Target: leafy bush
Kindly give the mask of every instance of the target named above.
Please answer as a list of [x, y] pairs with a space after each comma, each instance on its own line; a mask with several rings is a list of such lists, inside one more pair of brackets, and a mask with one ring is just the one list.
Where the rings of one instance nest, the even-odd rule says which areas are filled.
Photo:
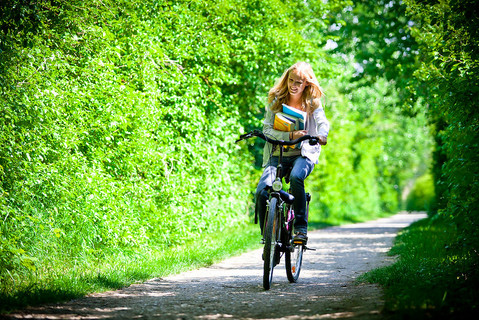
[[[477, 87], [479, 79], [479, 50], [477, 45], [479, 38], [478, 28], [479, 20], [476, 10], [469, 10], [475, 2], [470, 0], [466, 1], [449, 0], [439, 4], [408, 0], [406, 3], [416, 23], [411, 29], [420, 44], [423, 53], [420, 66], [415, 75], [428, 89], [424, 92], [430, 104], [428, 116], [433, 126], [436, 143], [433, 172], [435, 189], [437, 200], [437, 213], [454, 226], [458, 231], [455, 245], [452, 246], [459, 257], [466, 259], [469, 266], [477, 269], [479, 262], [478, 252], [479, 248], [479, 222], [477, 213], [479, 209], [479, 157], [478, 153], [479, 129], [479, 109], [477, 105], [479, 94]], [[461, 272], [462, 265], [457, 264], [457, 271]]]
[[411, 211], [425, 211], [430, 212], [434, 205], [435, 198], [433, 176], [429, 173], [427, 173], [417, 179], [416, 180], [406, 200], [406, 210]]
[[[477, 88], [479, 72], [479, 27], [479, 16], [473, 0], [420, 1], [412, 0], [388, 2], [384, 12], [371, 10], [374, 6], [386, 4], [381, 1], [371, 4], [363, 2], [353, 10], [357, 14], [357, 8], [369, 8], [365, 16], [373, 13], [376, 19], [396, 7], [404, 16], [391, 22], [386, 22], [386, 29], [393, 27], [403, 33], [401, 37], [382, 36], [386, 55], [399, 55], [397, 60], [392, 60], [395, 66], [384, 68], [392, 61], [385, 56], [378, 64], [371, 55], [376, 55], [376, 50], [363, 50], [363, 64], [367, 67], [373, 65], [385, 72], [403, 69], [391, 78], [398, 83], [403, 82], [402, 89], [407, 93], [406, 103], [413, 99], [422, 101], [435, 142], [431, 172], [434, 180], [432, 189], [430, 178], [424, 177], [412, 195], [411, 206], [428, 207], [433, 215], [431, 226], [414, 231], [419, 236], [408, 250], [419, 248], [419, 253], [410, 259], [406, 250], [401, 253], [401, 260], [385, 272], [385, 277], [391, 276], [392, 281], [380, 281], [390, 287], [392, 303], [401, 302], [395, 308], [397, 312], [405, 311], [408, 317], [426, 315], [430, 317], [465, 318], [477, 313], [477, 289], [479, 282], [477, 274], [479, 263], [478, 249], [479, 245], [478, 217], [479, 205], [479, 166], [478, 145], [479, 137], [478, 122], [479, 116], [477, 104], [479, 92]], [[433, 188], [435, 193], [435, 202], [417, 203], [419, 191], [429, 190], [422, 198], [431, 198]], [[372, 49], [377, 43], [366, 38], [367, 42], [359, 40], [359, 46], [355, 40], [354, 45], [360, 47], [362, 43]], [[360, 26], [368, 25], [370, 19], [362, 19], [366, 22]], [[418, 308], [425, 308], [425, 312], [418, 313]], [[422, 109], [406, 108], [410, 112]], [[409, 59], [410, 63], [397, 63]], [[356, 25], [352, 25], [353, 31], [358, 29]], [[423, 248], [421, 243], [427, 244], [428, 248]], [[360, 22], [362, 17], [353, 16]]]
[[[247, 203], [242, 195], [247, 192], [250, 158], [232, 143], [242, 127], [235, 95], [230, 93], [248, 75], [263, 67], [259, 62], [248, 62], [250, 50], [272, 62], [271, 48], [253, 42], [254, 37], [269, 37], [261, 28], [256, 34], [242, 33], [241, 28], [253, 29], [258, 21], [272, 26], [282, 24], [282, 19], [270, 14], [275, 1], [265, 2], [254, 10], [245, 2], [238, 1], [239, 16], [232, 16], [222, 7], [211, 13], [209, 2], [183, 3], [94, 1], [87, 4], [81, 1], [32, 3], [27, 5], [20, 1], [9, 1], [7, 10], [2, 10], [2, 24], [1, 95], [0, 143], [2, 244], [1, 279], [20, 281], [20, 265], [41, 273], [49, 265], [101, 256], [103, 251], [138, 250], [145, 246], [169, 246], [182, 243], [205, 231], [221, 230], [243, 220]], [[247, 105], [256, 103], [255, 88], [245, 89]], [[243, 37], [229, 38], [229, 33], [240, 33]], [[250, 69], [243, 73], [243, 61], [247, 62]], [[270, 73], [277, 70], [270, 66]]]

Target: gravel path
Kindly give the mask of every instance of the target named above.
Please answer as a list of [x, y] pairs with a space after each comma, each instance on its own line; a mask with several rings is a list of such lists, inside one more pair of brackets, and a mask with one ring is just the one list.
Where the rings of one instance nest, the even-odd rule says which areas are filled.
[[365, 223], [347, 225], [310, 232], [308, 246], [318, 250], [305, 252], [299, 283], [291, 284], [287, 280], [284, 265], [284, 258], [275, 269], [271, 290], [265, 292], [262, 287], [262, 269], [261, 250], [255, 250], [208, 267], [164, 278], [155, 279], [120, 290], [95, 294], [66, 303], [32, 308], [10, 315], [10, 319], [207, 319], [385, 319], [380, 312], [383, 304], [381, 290], [377, 286], [368, 284], [354, 284], [355, 278], [369, 270], [392, 263], [393, 258], [385, 256], [397, 232], [411, 223], [427, 215], [400, 213], [391, 217]]

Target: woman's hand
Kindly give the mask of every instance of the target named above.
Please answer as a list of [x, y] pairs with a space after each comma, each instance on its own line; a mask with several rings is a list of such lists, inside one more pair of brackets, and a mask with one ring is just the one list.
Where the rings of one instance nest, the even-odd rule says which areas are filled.
[[[298, 131], [294, 131], [290, 132], [290, 140], [294, 140], [299, 138], [307, 134], [307, 131], [305, 130], [300, 130]], [[327, 143], [327, 137], [323, 136], [318, 136], [320, 146], [321, 145], [326, 145]]]
[[323, 136], [318, 136], [320, 146], [321, 145], [326, 145], [327, 143], [327, 137]]
[[290, 134], [290, 140], [294, 140], [299, 138], [307, 134], [306, 130], [300, 130], [296, 131], [292, 131]]

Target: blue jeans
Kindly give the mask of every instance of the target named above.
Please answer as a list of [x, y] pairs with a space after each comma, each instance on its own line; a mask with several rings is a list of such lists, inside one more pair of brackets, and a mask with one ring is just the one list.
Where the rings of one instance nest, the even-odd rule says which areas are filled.
[[[307, 158], [300, 156], [294, 156], [290, 157], [283, 157], [283, 173], [288, 171], [292, 165], [292, 170], [290, 176], [290, 181], [291, 193], [295, 198], [294, 202], [295, 218], [294, 226], [295, 232], [307, 232], [308, 217], [306, 215], [306, 197], [304, 187], [304, 180], [307, 178], [314, 168], [314, 163]], [[279, 157], [272, 157], [270, 163], [265, 168], [258, 184], [255, 196], [255, 210], [259, 220], [261, 230], [262, 232], [266, 213], [266, 203], [268, 199], [268, 192], [264, 189], [268, 186], [271, 187], [275, 179]]]

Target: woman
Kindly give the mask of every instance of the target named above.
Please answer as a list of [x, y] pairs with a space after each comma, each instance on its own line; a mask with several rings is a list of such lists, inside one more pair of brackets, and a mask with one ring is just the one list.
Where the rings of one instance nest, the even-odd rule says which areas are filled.
[[[293, 140], [306, 135], [318, 136], [321, 145], [326, 145], [329, 128], [329, 123], [325, 115], [320, 99], [323, 93], [310, 65], [305, 62], [298, 62], [285, 71], [282, 76], [269, 92], [268, 99], [269, 104], [263, 124], [263, 131], [265, 135], [280, 140]], [[293, 205], [295, 209], [295, 240], [307, 241], [306, 197], [304, 187], [304, 180], [309, 176], [318, 160], [321, 149], [320, 145], [311, 146], [308, 141], [304, 142], [294, 148], [287, 148], [283, 154], [283, 163], [285, 171], [292, 166], [290, 177], [291, 192], [295, 198]], [[266, 143], [263, 156], [263, 164], [264, 170], [257, 187], [255, 199], [256, 203], [256, 213], [260, 219], [260, 226], [262, 231], [266, 210], [266, 202], [268, 195], [264, 188], [271, 187], [275, 178], [278, 161], [279, 149], [272, 153], [272, 144]], [[298, 109], [307, 113], [304, 130], [300, 130], [289, 132], [275, 130], [273, 127], [275, 114], [282, 111], [282, 104]]]

